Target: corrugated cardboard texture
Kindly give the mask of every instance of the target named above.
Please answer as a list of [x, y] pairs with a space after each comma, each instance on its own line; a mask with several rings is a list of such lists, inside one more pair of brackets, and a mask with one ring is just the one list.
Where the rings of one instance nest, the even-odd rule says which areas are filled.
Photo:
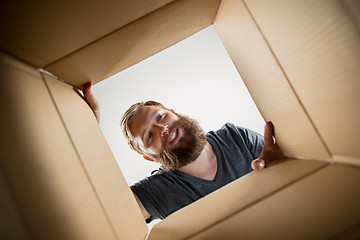
[[357, 27], [360, 32], [360, 1], [356, 0], [342, 0], [343, 3], [345, 8], [349, 13], [350, 16], [354, 22], [354, 23]]
[[[71, 87], [48, 76], [42, 76], [32, 67], [1, 55], [0, 60], [0, 108], [4, 117], [0, 118], [2, 137], [0, 145], [0, 184], [1, 210], [1, 237], [9, 238], [24, 237], [38, 239], [144, 239], [147, 229], [136, 203], [102, 135], [91, 111]], [[360, 70], [359, 4], [352, 0], [337, 1], [223, 0], [216, 19], [216, 28], [233, 61], [265, 119], [274, 121], [278, 141], [287, 156], [360, 164], [360, 135], [359, 80]], [[213, 23], [220, 0], [178, 0], [173, 2], [156, 0], [144, 4], [139, 1], [88, 3], [77, 1], [69, 5], [62, 3], [35, 3], [19, 5], [12, 3], [0, 11], [0, 28], [6, 36], [0, 39], [0, 47], [5, 51], [35, 66], [47, 65], [47, 69], [73, 86], [79, 86], [88, 81], [98, 82], [168, 47]], [[351, 238], [359, 236], [360, 217], [360, 168], [318, 161], [289, 160], [277, 162], [269, 168], [246, 176], [175, 213], [153, 228], [149, 239], [304, 239]]]
[[359, 93], [360, 89], [360, 33], [351, 16], [341, 1], [336, 0], [304, 1], [260, 0], [256, 1], [245, 1], [255, 21], [264, 35], [276, 58], [282, 67], [315, 127], [332, 155], [359, 158], [355, 163], [360, 165], [360, 129], [358, 125], [360, 121], [360, 97]]
[[219, 0], [179, 0], [173, 2], [158, 10], [135, 21], [128, 25], [123, 27], [86, 47], [46, 67], [47, 70], [74, 86], [80, 86], [88, 81], [97, 82], [107, 78], [167, 48], [212, 24], [218, 9], [219, 4]]
[[72, 142], [79, 156], [81, 162], [101, 204], [109, 219], [118, 239], [143, 239], [146, 235], [148, 230], [144, 219], [127, 183], [122, 174], [91, 110], [85, 102], [70, 86], [55, 80], [44, 74], [45, 79], [55, 103], [68, 132]]
[[359, 232], [360, 222], [360, 194], [358, 190], [360, 187], [360, 168], [334, 164], [314, 173], [313, 174], [274, 194], [253, 206], [252, 206], [205, 231], [189, 239], [291, 239], [328, 239], [335, 237], [338, 239], [358, 239], [353, 237]]
[[309, 118], [301, 103], [297, 97], [288, 81], [287, 77], [281, 66], [275, 57], [271, 49], [242, 1], [232, 1], [224, 0], [221, 4], [216, 20], [215, 25], [217, 31], [238, 71], [250, 92], [264, 119], [272, 121], [275, 125], [276, 129], [277, 139], [283, 150], [285, 155], [290, 157], [310, 159], [329, 159], [330, 155]]
[[5, 175], [2, 168], [0, 170], [0, 210], [2, 217], [0, 217], [0, 239], [26, 239], [29, 235], [28, 229], [23, 220], [17, 204], [14, 200], [11, 189], [9, 189], [9, 186], [5, 179]]
[[[16, 210], [6, 212], [13, 216], [0, 215], [1, 223], [7, 225], [9, 219], [17, 218], [16, 213], [20, 216], [22, 224], [26, 229], [22, 234], [28, 234], [26, 238], [33, 239], [115, 239], [116, 236], [107, 219], [87, 175], [71, 142], [43, 80], [40, 75], [35, 69], [8, 58], [1, 54], [0, 65], [1, 79], [0, 83], [2, 116], [0, 123], [2, 134], [0, 148], [1, 173], [5, 183], [8, 195]], [[14, 232], [10, 240], [20, 233]], [[13, 231], [22, 230], [19, 226]], [[1, 195], [2, 199], [7, 195]]]
[[71, 1], [9, 1], [3, 2], [0, 12], [0, 27], [2, 35], [0, 39], [0, 48], [17, 57], [37, 67], [44, 67], [49, 64], [68, 55], [110, 33], [142, 17], [171, 2], [171, 0], [123, 0], [119, 1], [115, 0], [95, 1], [73, 0]]
[[150, 233], [149, 240], [156, 239], [188, 239], [207, 229], [211, 228], [221, 222], [237, 213], [253, 206], [275, 192], [278, 192], [299, 180], [326, 166], [328, 164], [321, 161], [282, 160], [282, 161], [273, 162], [270, 167], [265, 170], [251, 173], [233, 182], [209, 195], [167, 217], [166, 219], [155, 226]]

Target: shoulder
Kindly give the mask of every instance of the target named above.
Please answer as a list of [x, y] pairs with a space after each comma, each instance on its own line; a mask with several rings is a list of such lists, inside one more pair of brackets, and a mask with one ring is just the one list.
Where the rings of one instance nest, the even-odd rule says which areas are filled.
[[141, 187], [141, 188], [147, 185], [152, 186], [156, 186], [165, 180], [171, 178], [172, 172], [160, 168], [156, 170], [154, 170], [152, 171], [150, 176], [148, 176], [142, 179], [136, 183], [131, 186], [131, 188], [136, 188]]
[[145, 194], [154, 198], [161, 196], [167, 192], [172, 191], [177, 191], [180, 185], [178, 184], [181, 180], [174, 172], [160, 168], [160, 169], [153, 171], [150, 176], [144, 178], [131, 186], [131, 188], [136, 194], [143, 195]]
[[164, 196], [166, 196], [166, 184], [163, 183], [167, 181], [166, 179], [169, 172], [160, 169], [152, 172], [151, 175], [130, 186], [131, 190], [136, 196], [139, 200], [146, 211], [152, 218], [146, 221], [149, 222], [153, 219], [158, 218], [162, 218], [166, 217], [166, 208], [163, 207], [162, 204]]
[[235, 124], [231, 123], [227, 122], [229, 123], [224, 124], [219, 130], [207, 132], [209, 133], [206, 135], [213, 135], [217, 136], [224, 137], [228, 135], [240, 135], [247, 134], [248, 131], [252, 131], [248, 129], [240, 126], [236, 126]]
[[263, 139], [262, 135], [254, 131], [244, 127], [235, 125], [236, 124], [230, 123], [229, 122], [225, 124], [218, 130], [216, 131], [211, 131], [207, 133], [207, 135], [208, 139], [216, 141], [222, 143], [220, 142], [228, 143], [231, 141], [238, 143], [239, 143], [239, 141], [247, 143], [253, 142], [254, 140], [259, 139], [259, 140]]

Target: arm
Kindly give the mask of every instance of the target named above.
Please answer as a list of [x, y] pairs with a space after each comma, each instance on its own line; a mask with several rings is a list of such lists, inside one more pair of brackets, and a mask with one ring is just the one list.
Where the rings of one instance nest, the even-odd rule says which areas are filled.
[[270, 122], [266, 122], [264, 133], [264, 146], [262, 151], [259, 156], [259, 158], [252, 161], [251, 166], [254, 170], [259, 170], [265, 167], [270, 162], [277, 159], [282, 159], [285, 157], [284, 156], [281, 149], [280, 148], [277, 144], [275, 137], [274, 125]]
[[93, 112], [98, 123], [100, 122], [100, 108], [99, 104], [97, 100], [93, 94], [92, 89], [91, 91], [92, 83], [90, 82], [88, 82], [84, 87], [82, 90], [84, 95], [85, 100], [86, 100]]
[[[99, 104], [97, 100], [93, 94], [91, 90], [92, 84], [91, 82], [88, 82], [84, 87], [82, 91], [83, 91], [84, 97], [87, 102], [92, 110], [95, 116], [97, 121], [100, 122], [100, 108]], [[151, 217], [152, 216], [148, 213], [139, 199], [134, 192], [133, 194], [144, 218], [147, 219]]]

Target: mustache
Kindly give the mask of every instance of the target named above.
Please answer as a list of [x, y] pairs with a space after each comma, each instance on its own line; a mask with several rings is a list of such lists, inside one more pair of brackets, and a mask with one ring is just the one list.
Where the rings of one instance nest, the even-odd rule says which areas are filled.
[[170, 170], [174, 170], [186, 165], [195, 160], [200, 154], [205, 145], [206, 141], [206, 137], [204, 132], [201, 128], [196, 120], [183, 116], [179, 115], [179, 120], [173, 123], [173, 124], [169, 130], [169, 134], [179, 128], [180, 128], [184, 131], [184, 135], [180, 138], [175, 148], [169, 148], [169, 143], [171, 136], [170, 134], [166, 136], [165, 141], [162, 152], [155, 157], [162, 166]]
[[[164, 150], [168, 149], [170, 140], [172, 136], [170, 133], [171, 133], [174, 131], [176, 131], [176, 129], [181, 128], [186, 131], [187, 130], [189, 131], [190, 129], [194, 130], [194, 125], [198, 125], [198, 123], [194, 120], [184, 116], [179, 116], [179, 119], [173, 123], [173, 125], [169, 129], [169, 133], [165, 138]], [[179, 142], [181, 143], [182, 142], [186, 140], [188, 140], [189, 136], [185, 134], [186, 135], [183, 135]], [[205, 132], [204, 134], [201, 130], [202, 136], [199, 137], [203, 137], [205, 136]], [[195, 130], [199, 131], [198, 129]]]

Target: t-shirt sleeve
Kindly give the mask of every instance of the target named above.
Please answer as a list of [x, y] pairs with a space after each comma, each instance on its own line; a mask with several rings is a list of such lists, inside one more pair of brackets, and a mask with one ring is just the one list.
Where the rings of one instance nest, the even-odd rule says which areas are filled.
[[141, 202], [146, 210], [151, 215], [151, 219], [156, 219], [158, 218], [163, 219], [175, 211], [179, 209], [192, 202], [190, 197], [189, 197], [184, 193], [183, 186], [182, 182], [177, 179], [174, 175], [164, 170], [157, 170], [152, 172], [151, 176], [145, 178], [131, 186], [131, 190], [134, 192]]
[[[153, 194], [151, 194], [151, 190], [155, 187], [153, 186], [158, 184], [154, 183], [154, 179], [150, 180], [149, 178], [145, 178], [131, 186], [130, 187], [133, 192], [139, 199], [143, 205], [146, 210], [151, 216], [150, 218], [146, 220], [147, 223], [151, 222], [151, 220], [155, 219], [160, 218], [162, 219], [164, 214], [160, 213], [160, 208], [156, 199], [153, 198]], [[153, 184], [150, 183], [153, 182]]]
[[[226, 123], [221, 130], [224, 131], [231, 136], [235, 143], [235, 144], [239, 146], [239, 149], [242, 149], [242, 145], [245, 143], [247, 151], [251, 154], [252, 158], [255, 159], [259, 156], [263, 148], [264, 144], [263, 136], [260, 134], [254, 131], [244, 127], [234, 125], [233, 123]], [[229, 139], [226, 141], [230, 141]]]
[[262, 135], [252, 130], [242, 127], [237, 126], [238, 131], [242, 133], [245, 137], [244, 138], [245, 143], [246, 143], [249, 150], [254, 159], [258, 158], [263, 149], [264, 144], [264, 140]]

